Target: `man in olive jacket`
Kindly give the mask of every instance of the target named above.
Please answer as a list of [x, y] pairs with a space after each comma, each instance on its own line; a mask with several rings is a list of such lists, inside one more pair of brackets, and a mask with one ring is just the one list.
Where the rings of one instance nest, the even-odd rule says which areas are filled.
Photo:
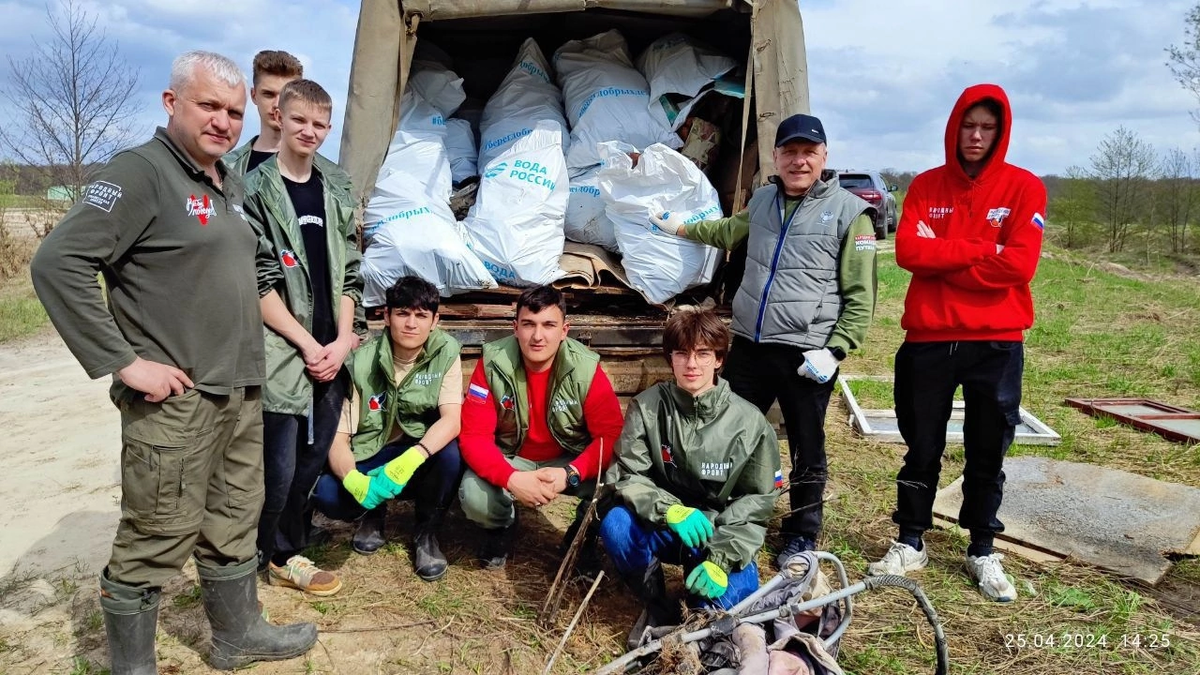
[[259, 519], [258, 544], [269, 583], [301, 589], [315, 595], [333, 595], [342, 583], [332, 572], [321, 570], [298, 553], [307, 546], [310, 517], [309, 495], [325, 466], [346, 393], [347, 378], [342, 371], [343, 362], [359, 340], [353, 329], [355, 308], [361, 298], [360, 261], [352, 199], [338, 178], [314, 165], [315, 153], [330, 130], [332, 99], [316, 82], [300, 79], [285, 85], [275, 112], [284, 136], [280, 151], [247, 175], [246, 211], [273, 245], [275, 255], [259, 273], [281, 278], [262, 299], [267, 375], [263, 398], [265, 502]]
[[729, 329], [710, 311], [682, 311], [669, 318], [663, 334], [663, 350], [675, 376], [674, 382], [660, 383], [638, 395], [630, 404], [607, 482], [614, 486], [617, 504], [603, 518], [600, 536], [623, 581], [648, 605], [629, 639], [636, 644], [645, 626], [678, 624], [678, 613], [667, 599], [661, 562], [683, 564], [690, 605], [730, 608], [759, 588], [756, 556], [764, 542], [766, 527], [782, 484], [779, 445], [774, 431], [756, 407], [732, 392], [727, 382], [715, 376], [726, 355], [730, 339]]

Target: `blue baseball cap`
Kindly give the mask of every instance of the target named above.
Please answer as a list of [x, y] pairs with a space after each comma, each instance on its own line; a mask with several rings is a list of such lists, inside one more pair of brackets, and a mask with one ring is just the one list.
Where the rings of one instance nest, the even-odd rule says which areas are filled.
[[826, 136], [821, 121], [816, 117], [805, 114], [796, 114], [785, 119], [779, 126], [776, 133], [775, 148], [780, 147], [792, 141], [803, 140], [818, 143], [826, 143]]

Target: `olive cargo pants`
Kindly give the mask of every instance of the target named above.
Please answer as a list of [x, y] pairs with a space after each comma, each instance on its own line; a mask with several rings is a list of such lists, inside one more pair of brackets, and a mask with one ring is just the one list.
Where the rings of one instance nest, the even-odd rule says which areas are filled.
[[198, 562], [215, 568], [256, 559], [256, 527], [263, 501], [262, 413], [259, 387], [242, 387], [223, 397], [193, 389], [159, 403], [147, 403], [139, 393], [132, 401], [119, 401], [122, 419], [122, 512], [107, 569], [108, 579], [139, 589], [158, 589], [182, 568], [188, 557], [194, 554]]

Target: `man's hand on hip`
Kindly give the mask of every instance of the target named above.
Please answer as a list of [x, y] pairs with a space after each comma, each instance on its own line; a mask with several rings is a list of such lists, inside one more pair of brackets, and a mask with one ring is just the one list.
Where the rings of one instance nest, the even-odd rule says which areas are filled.
[[554, 490], [553, 485], [543, 480], [537, 471], [518, 471], [512, 474], [506, 487], [521, 504], [531, 507], [539, 507], [548, 503], [557, 497], [558, 493]]
[[131, 364], [117, 371], [117, 375], [126, 386], [145, 394], [145, 400], [154, 403], [160, 402], [173, 395], [181, 395], [189, 388], [195, 387], [190, 379], [183, 371], [175, 367], [136, 357]]
[[802, 376], [822, 384], [827, 383], [836, 373], [841, 361], [827, 348], [803, 352], [804, 362], [798, 369], [798, 373]]

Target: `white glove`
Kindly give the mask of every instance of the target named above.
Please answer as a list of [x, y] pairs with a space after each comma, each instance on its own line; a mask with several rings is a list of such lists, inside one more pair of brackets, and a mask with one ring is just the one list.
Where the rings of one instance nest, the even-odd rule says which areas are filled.
[[822, 384], [828, 382], [835, 374], [841, 361], [826, 348], [803, 352], [804, 362], [798, 369], [799, 374]]
[[680, 214], [675, 212], [666, 211], [659, 215], [650, 214], [649, 219], [653, 224], [666, 233], [678, 236], [683, 236], [683, 229], [686, 223]]

